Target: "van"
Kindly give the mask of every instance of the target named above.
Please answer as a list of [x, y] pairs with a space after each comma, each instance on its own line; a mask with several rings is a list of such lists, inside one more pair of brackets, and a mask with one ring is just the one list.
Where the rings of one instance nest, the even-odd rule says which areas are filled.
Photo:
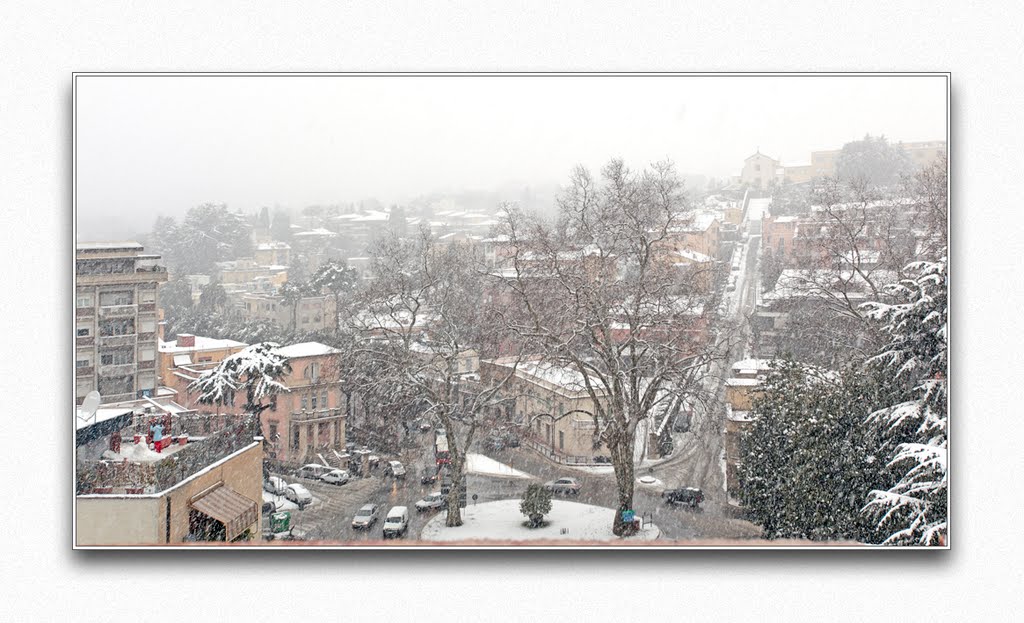
[[391, 538], [405, 535], [408, 528], [409, 519], [407, 506], [395, 506], [388, 512], [383, 525], [383, 534], [384, 538]]
[[301, 478], [314, 479], [314, 480], [319, 479], [325, 474], [334, 470], [335, 468], [319, 464], [308, 464], [303, 466], [296, 471], [296, 476]]

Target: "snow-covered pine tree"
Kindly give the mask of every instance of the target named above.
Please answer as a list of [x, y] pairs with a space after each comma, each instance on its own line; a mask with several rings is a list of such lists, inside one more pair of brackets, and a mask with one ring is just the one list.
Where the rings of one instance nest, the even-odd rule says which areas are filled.
[[934, 545], [944, 541], [947, 530], [947, 419], [947, 346], [948, 286], [946, 257], [934, 262], [916, 262], [907, 267], [915, 276], [887, 288], [899, 303], [892, 304], [870, 303], [865, 305], [872, 318], [882, 321], [890, 343], [868, 362], [884, 366], [906, 389], [902, 400], [872, 413], [867, 420], [881, 438], [881, 452], [888, 454], [893, 484], [886, 489], [872, 490], [864, 510], [886, 534], [884, 544]]
[[285, 358], [275, 353], [276, 343], [264, 342], [248, 347], [226, 358], [189, 385], [189, 390], [199, 392], [199, 403], [208, 404], [232, 405], [237, 392], [243, 389], [246, 393], [246, 401], [243, 407], [246, 412], [257, 415], [274, 404], [277, 394], [290, 390], [279, 380], [290, 371], [290, 366]]

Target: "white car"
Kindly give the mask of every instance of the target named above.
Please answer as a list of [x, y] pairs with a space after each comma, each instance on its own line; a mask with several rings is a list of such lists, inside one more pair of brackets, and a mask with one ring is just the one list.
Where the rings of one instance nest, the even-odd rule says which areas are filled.
[[402, 536], [407, 532], [409, 519], [407, 507], [403, 506], [395, 506], [388, 512], [383, 525], [383, 535], [384, 539]]
[[447, 501], [441, 492], [433, 492], [414, 504], [417, 512], [424, 512], [430, 510], [438, 510], [443, 508], [447, 505]]
[[319, 464], [308, 464], [303, 466], [296, 471], [296, 476], [301, 478], [314, 479], [318, 479], [324, 474], [334, 470], [335, 468]]
[[581, 484], [573, 478], [561, 478], [556, 480], [550, 481], [544, 484], [543, 487], [553, 493], [578, 495], [581, 488]]
[[264, 490], [275, 495], [284, 495], [287, 485], [283, 478], [271, 476], [265, 481], [263, 486]]
[[341, 485], [346, 484], [350, 479], [350, 475], [347, 471], [336, 469], [321, 475], [320, 480], [328, 484]]
[[398, 461], [389, 461], [385, 469], [385, 475], [391, 475], [397, 478], [405, 478], [406, 471], [402, 463]]
[[305, 487], [300, 484], [289, 484], [285, 491], [285, 498], [297, 504], [300, 510], [304, 508], [308, 504], [312, 503], [313, 498], [310, 492]]

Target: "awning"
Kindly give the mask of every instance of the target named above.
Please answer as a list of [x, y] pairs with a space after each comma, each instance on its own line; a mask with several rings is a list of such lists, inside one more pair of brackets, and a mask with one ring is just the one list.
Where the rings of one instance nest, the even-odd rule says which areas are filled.
[[189, 505], [195, 510], [222, 523], [225, 527], [227, 541], [231, 541], [258, 520], [258, 507], [256, 503], [225, 485], [221, 485], [193, 501]]
[[191, 365], [192, 363], [191, 359], [189, 354], [178, 354], [173, 356], [173, 363], [175, 367], [186, 365]]

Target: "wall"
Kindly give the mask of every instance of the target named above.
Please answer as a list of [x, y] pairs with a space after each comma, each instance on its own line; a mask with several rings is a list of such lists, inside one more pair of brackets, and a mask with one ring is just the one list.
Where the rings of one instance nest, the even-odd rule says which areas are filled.
[[163, 507], [163, 499], [158, 497], [140, 497], [78, 496], [76, 500], [76, 543], [81, 546], [100, 545], [143, 545], [164, 542], [161, 538], [163, 526], [161, 511]]

